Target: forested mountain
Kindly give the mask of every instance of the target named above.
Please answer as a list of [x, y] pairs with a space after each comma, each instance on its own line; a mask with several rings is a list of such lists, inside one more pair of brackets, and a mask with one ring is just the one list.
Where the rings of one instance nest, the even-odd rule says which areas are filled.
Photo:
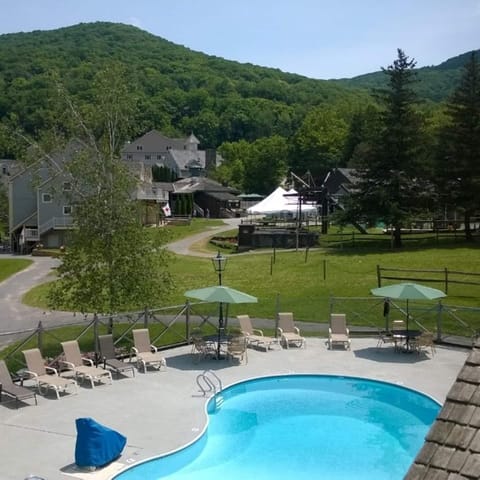
[[50, 71], [56, 70], [67, 89], [80, 101], [88, 103], [92, 97], [92, 80], [96, 72], [105, 66], [106, 62], [119, 61], [126, 65], [132, 76], [132, 92], [139, 97], [139, 133], [155, 127], [167, 134], [183, 133], [194, 130], [204, 147], [217, 146], [225, 141], [250, 140], [276, 134], [284, 136], [292, 135], [300, 124], [307, 111], [319, 105], [336, 104], [354, 105], [367, 100], [367, 94], [357, 90], [343, 87], [332, 82], [315, 80], [273, 69], [229, 61], [190, 50], [131, 26], [107, 23], [83, 24], [51, 31], [0, 35], [0, 117], [16, 114], [27, 131], [34, 132], [48, 126], [49, 107]]
[[[472, 52], [468, 52], [449, 59], [436, 66], [424, 67], [416, 69], [417, 78], [419, 80], [415, 87], [415, 90], [421, 98], [435, 102], [443, 101], [450, 96], [457, 85], [461, 76], [463, 67], [467, 62]], [[384, 88], [387, 83], [387, 78], [382, 71], [378, 71], [346, 79], [337, 80], [336, 83], [340, 85], [370, 89]], [[415, 57], [414, 52], [410, 52], [412, 56]], [[480, 50], [476, 50], [477, 54], [480, 54]]]
[[[172, 135], [194, 131], [201, 141], [203, 147], [215, 147], [225, 142], [246, 141], [277, 135], [288, 138], [295, 134], [309, 112], [318, 107], [332, 107], [347, 123], [355, 111], [371, 102], [368, 89], [382, 85], [385, 80], [381, 72], [366, 75], [347, 80], [316, 80], [274, 69], [239, 63], [193, 51], [131, 26], [108, 23], [90, 23], [49, 31], [0, 35], [0, 118], [15, 116], [27, 132], [36, 133], [49, 126], [49, 118], [53, 114], [50, 102], [52, 83], [49, 76], [55, 70], [63, 83], [78, 102], [88, 104], [92, 98], [92, 78], [107, 62], [118, 61], [126, 65], [132, 75], [131, 90], [139, 99], [138, 134], [154, 128]], [[422, 80], [418, 87], [422, 97], [436, 101], [443, 100], [456, 84], [464, 56], [449, 60], [440, 66], [419, 69]]]

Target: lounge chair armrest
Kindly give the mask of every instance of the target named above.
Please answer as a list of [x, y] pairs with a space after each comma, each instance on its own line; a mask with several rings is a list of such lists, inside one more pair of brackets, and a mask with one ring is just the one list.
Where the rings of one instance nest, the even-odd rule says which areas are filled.
[[252, 330], [254, 334], [262, 336], [264, 336], [263, 331], [260, 329], [254, 329]]
[[346, 328], [346, 334], [349, 335], [349, 328]]
[[298, 335], [300, 335], [300, 331], [298, 327], [294, 327], [295, 333]]
[[94, 362], [91, 359], [85, 358], [82, 357], [82, 361], [88, 366], [94, 366]]
[[38, 377], [38, 374], [32, 371], [26, 370], [22, 373], [25, 374], [27, 374], [30, 378], [34, 378]]
[[158, 352], [158, 348], [156, 346], [152, 345], [150, 345], [150, 347], [153, 352], [154, 353]]
[[45, 368], [47, 372], [52, 373], [55, 375], [58, 375], [58, 370], [56, 368], [48, 366], [45, 367]]
[[332, 330], [330, 326], [328, 330], [329, 334], [330, 336], [332, 334]]
[[63, 360], [63, 361], [60, 362], [62, 366], [69, 370], [75, 370], [75, 365], [73, 363], [69, 362]]
[[283, 335], [283, 329], [279, 327], [277, 327], [277, 331], [279, 335]]
[[139, 352], [138, 349], [135, 347], [131, 347], [131, 352], [135, 354], [136, 356]]

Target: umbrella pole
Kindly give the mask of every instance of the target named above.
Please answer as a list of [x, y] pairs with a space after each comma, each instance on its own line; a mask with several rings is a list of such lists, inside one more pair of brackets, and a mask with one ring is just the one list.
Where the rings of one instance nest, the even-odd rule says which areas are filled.
[[409, 346], [409, 301], [407, 297], [406, 304], [406, 346], [406, 350], [409, 351], [410, 351]]
[[223, 304], [221, 301], [219, 304], [219, 324], [217, 340], [217, 359], [221, 359], [221, 333], [223, 329]]

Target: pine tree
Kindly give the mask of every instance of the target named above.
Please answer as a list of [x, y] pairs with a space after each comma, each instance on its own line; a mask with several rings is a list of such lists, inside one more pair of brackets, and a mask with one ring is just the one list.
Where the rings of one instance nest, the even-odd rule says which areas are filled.
[[401, 230], [416, 211], [421, 208], [422, 201], [429, 193], [424, 176], [425, 165], [423, 161], [422, 142], [422, 119], [416, 109], [417, 97], [413, 89], [415, 78], [415, 60], [409, 60], [402, 50], [398, 48], [398, 58], [384, 72], [388, 77], [388, 88], [380, 92], [378, 97], [383, 109], [380, 114], [378, 135], [371, 142], [367, 154], [358, 159], [358, 184], [347, 205], [346, 219], [368, 223], [380, 221], [394, 228], [394, 247], [402, 247]]
[[450, 120], [449, 124], [443, 129], [439, 145], [439, 152], [437, 158], [437, 177], [443, 201], [453, 207], [463, 210], [466, 237], [469, 241], [473, 239], [470, 223], [471, 217], [480, 207], [480, 66], [473, 51], [472, 53], [470, 59], [464, 68], [464, 72], [459, 85], [452, 96], [447, 107], [447, 114]]

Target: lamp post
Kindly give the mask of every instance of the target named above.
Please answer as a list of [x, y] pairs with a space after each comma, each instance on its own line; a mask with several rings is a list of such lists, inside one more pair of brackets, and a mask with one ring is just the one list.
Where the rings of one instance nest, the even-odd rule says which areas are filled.
[[[222, 274], [225, 269], [227, 261], [227, 257], [223, 256], [219, 251], [216, 256], [212, 258], [212, 261], [215, 272], [217, 272], [218, 276], [219, 285], [222, 286]], [[223, 309], [223, 304], [221, 301], [219, 304], [219, 323], [217, 343], [217, 359], [220, 359], [220, 350], [221, 334], [224, 328]]]

